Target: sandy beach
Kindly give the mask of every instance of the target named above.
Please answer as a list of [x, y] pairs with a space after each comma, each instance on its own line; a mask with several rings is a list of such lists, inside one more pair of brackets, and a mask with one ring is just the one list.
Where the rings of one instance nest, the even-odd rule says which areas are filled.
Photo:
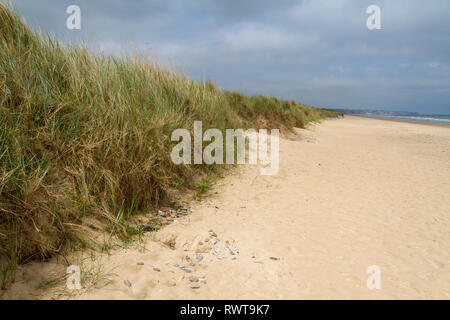
[[[345, 116], [345, 119], [331, 120], [296, 131], [297, 135], [280, 141], [280, 170], [276, 176], [260, 176], [258, 166], [243, 165], [216, 184], [210, 196], [195, 205], [193, 212], [145, 239], [143, 244], [115, 251], [101, 261], [103, 271], [108, 272], [108, 284], [98, 284], [75, 295], [76, 299], [401, 299], [450, 299], [450, 128]], [[19, 276], [15, 285], [5, 294], [4, 298], [27, 298], [29, 287]], [[369, 290], [367, 286], [367, 268], [374, 265], [381, 269], [381, 288]], [[41, 269], [38, 263], [26, 268]]]

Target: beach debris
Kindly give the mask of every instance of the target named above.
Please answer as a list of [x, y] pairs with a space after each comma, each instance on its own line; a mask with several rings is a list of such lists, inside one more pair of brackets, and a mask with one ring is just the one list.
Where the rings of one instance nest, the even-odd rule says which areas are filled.
[[279, 260], [281, 260], [279, 258], [275, 257], [270, 257], [271, 260], [276, 260], [274, 261]]
[[141, 266], [144, 265], [144, 262], [137, 262], [137, 265]]
[[198, 254], [195, 259], [197, 263], [198, 262], [199, 262], [203, 260], [203, 255], [202, 254]]
[[195, 276], [190, 276], [189, 279], [190, 282], [198, 282], [199, 280], [199, 278]]
[[215, 245], [219, 242], [218, 241], [217, 239], [213, 239], [212, 241], [213, 245]]
[[205, 238], [204, 241], [205, 243], [210, 241], [210, 238]]
[[190, 288], [195, 289], [196, 289], [200, 288], [200, 284], [197, 282], [195, 283], [191, 283]]
[[181, 269], [187, 273], [191, 273], [192, 271], [191, 270], [184, 267], [180, 267]]
[[165, 284], [170, 287], [174, 287], [176, 286], [176, 282], [171, 280], [167, 280]]
[[157, 272], [160, 272], [161, 270], [159, 268], [155, 267], [153, 267], [153, 270]]
[[143, 232], [150, 232], [155, 231], [158, 229], [153, 226], [149, 225], [140, 225], [139, 228], [140, 231]]
[[166, 217], [167, 215], [167, 213], [160, 210], [158, 210], [158, 215], [162, 217]]
[[235, 255], [236, 254], [233, 250], [228, 247], [225, 247], [226, 251], [227, 249], [231, 255]]
[[180, 218], [189, 214], [189, 212], [193, 210], [192, 207], [187, 207], [177, 206], [173, 208], [165, 207], [160, 208], [157, 212], [157, 216], [161, 219], [162, 219], [166, 222], [177, 222], [176, 218]]
[[211, 237], [213, 237], [217, 238], [217, 234], [213, 231], [210, 231], [209, 233]]
[[131, 288], [132, 285], [130, 281], [128, 280], [124, 280], [124, 284], [128, 287]]

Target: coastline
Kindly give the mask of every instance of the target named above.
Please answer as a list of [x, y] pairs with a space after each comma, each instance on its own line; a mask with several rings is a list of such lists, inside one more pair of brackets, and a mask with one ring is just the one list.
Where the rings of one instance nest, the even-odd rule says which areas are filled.
[[427, 122], [411, 121], [396, 119], [392, 119], [377, 117], [366, 116], [358, 115], [345, 115], [345, 117], [353, 117], [369, 119], [385, 121], [399, 122], [400, 123], [415, 124], [429, 126], [442, 127], [450, 129], [450, 124], [448, 125], [432, 123]]

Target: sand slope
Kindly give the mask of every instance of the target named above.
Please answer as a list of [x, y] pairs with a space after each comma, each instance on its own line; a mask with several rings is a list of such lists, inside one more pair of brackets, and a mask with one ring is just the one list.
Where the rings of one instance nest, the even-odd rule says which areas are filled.
[[[145, 250], [132, 249], [117, 251], [105, 262], [108, 270], [114, 270], [110, 284], [89, 290], [76, 297], [80, 299], [308, 299], [375, 298], [450, 298], [450, 128], [446, 128], [352, 117], [341, 120], [331, 120], [298, 132], [298, 137], [280, 141], [280, 172], [274, 176], [260, 176], [256, 166], [244, 166], [219, 182], [211, 197], [197, 205], [193, 213], [157, 233], [154, 240], [147, 240]], [[366, 268], [377, 264], [381, 269], [381, 290], [368, 290]], [[193, 289], [189, 280], [191, 274], [201, 278], [198, 288]], [[213, 237], [206, 243], [211, 228], [219, 241], [214, 245]], [[174, 266], [175, 263], [186, 266], [191, 273]], [[171, 241], [176, 243], [174, 249], [164, 246]], [[203, 260], [196, 263], [195, 258], [201, 252]], [[123, 283], [130, 280], [131, 288]]]

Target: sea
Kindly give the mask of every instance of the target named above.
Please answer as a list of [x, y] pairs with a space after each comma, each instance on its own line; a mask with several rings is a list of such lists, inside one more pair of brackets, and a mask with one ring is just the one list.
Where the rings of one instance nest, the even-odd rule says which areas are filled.
[[447, 126], [450, 126], [450, 115], [425, 115], [403, 116], [385, 115], [381, 115], [366, 113], [359, 116], [362, 116], [372, 118], [382, 119], [397, 120], [416, 123], [435, 124]]

